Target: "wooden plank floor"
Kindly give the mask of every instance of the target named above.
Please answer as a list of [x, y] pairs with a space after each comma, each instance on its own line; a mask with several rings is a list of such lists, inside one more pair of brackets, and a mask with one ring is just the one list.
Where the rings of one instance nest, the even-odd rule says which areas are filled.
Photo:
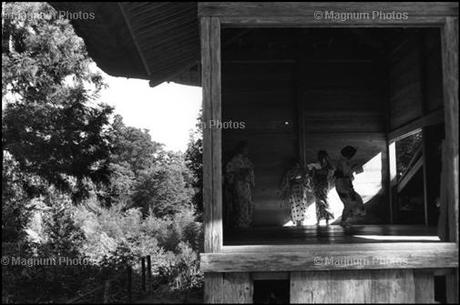
[[330, 225], [329, 227], [305, 226], [300, 228], [294, 227], [265, 227], [234, 231], [224, 230], [224, 245], [269, 245], [292, 244], [323, 244], [346, 243], [398, 242], [431, 242], [440, 241], [436, 234], [436, 228], [416, 225], [355, 225], [346, 232], [340, 225]]

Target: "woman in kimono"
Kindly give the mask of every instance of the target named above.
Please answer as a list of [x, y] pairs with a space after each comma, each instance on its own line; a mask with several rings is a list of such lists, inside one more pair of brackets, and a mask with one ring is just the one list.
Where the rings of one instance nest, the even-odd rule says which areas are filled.
[[284, 177], [281, 185], [281, 189], [284, 196], [288, 201], [290, 207], [291, 217], [292, 222], [297, 226], [301, 226], [304, 220], [307, 207], [307, 192], [310, 185], [310, 181], [306, 171], [296, 159], [293, 167], [289, 170], [287, 172]]
[[337, 192], [344, 206], [342, 214], [341, 225], [346, 228], [350, 227], [349, 221], [352, 216], [363, 216], [366, 214], [361, 196], [353, 188], [354, 172], [361, 173], [363, 168], [352, 163], [352, 159], [356, 153], [356, 148], [350, 146], [346, 146], [341, 151], [342, 157], [337, 166], [335, 173], [335, 184]]
[[319, 164], [312, 169], [312, 183], [313, 190], [315, 197], [316, 206], [317, 224], [318, 226], [321, 219], [326, 219], [326, 225], [328, 225], [330, 219], [333, 219], [333, 215], [329, 208], [329, 205], [327, 199], [328, 193], [330, 189], [331, 180], [334, 172], [333, 168], [329, 160], [329, 157], [326, 151], [319, 151], [318, 156]]
[[254, 168], [252, 163], [247, 156], [248, 152], [248, 146], [246, 142], [240, 142], [237, 147], [236, 152], [232, 159], [228, 162], [225, 168], [227, 188], [230, 198], [227, 198], [226, 204], [230, 206], [232, 213], [231, 217], [232, 217], [230, 226], [238, 228], [247, 228], [252, 225], [253, 211], [252, 189], [255, 185]]

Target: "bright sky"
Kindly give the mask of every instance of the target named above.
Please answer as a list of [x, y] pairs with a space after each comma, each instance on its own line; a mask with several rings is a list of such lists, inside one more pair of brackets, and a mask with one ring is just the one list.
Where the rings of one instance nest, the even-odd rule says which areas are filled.
[[202, 101], [201, 87], [187, 86], [174, 83], [164, 83], [153, 88], [150, 87], [147, 80], [133, 79], [129, 79], [121, 77], [111, 77], [103, 72], [108, 88], [101, 93], [100, 101], [115, 107], [115, 113], [120, 114], [123, 118], [126, 125], [141, 128], [149, 129], [152, 139], [157, 142], [165, 144], [165, 149], [185, 152], [188, 143], [190, 131], [195, 127]]

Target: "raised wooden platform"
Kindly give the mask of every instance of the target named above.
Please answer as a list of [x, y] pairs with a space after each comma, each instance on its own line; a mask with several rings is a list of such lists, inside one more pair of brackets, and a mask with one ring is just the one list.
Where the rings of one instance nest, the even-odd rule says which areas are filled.
[[273, 227], [255, 228], [246, 230], [232, 231], [224, 230], [224, 246], [245, 245], [282, 245], [305, 244], [325, 244], [348, 243], [370, 243], [393, 242], [436, 242], [440, 240], [436, 235], [436, 228], [432, 227], [413, 225], [356, 225], [345, 231], [340, 225], [332, 225], [328, 226], [305, 226], [300, 228], [294, 227]]

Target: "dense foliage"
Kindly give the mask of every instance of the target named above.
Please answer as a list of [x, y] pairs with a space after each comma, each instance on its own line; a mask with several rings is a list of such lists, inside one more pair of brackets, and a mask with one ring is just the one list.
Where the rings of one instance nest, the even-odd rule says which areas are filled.
[[[139, 272], [139, 258], [148, 255], [152, 256], [152, 271], [155, 277], [154, 284], [176, 292], [198, 288], [203, 284], [198, 263], [198, 254], [202, 245], [202, 229], [198, 219], [196, 195], [201, 161], [199, 150], [183, 155], [166, 151], [162, 145], [153, 141], [147, 131], [125, 125], [121, 116], [113, 115], [111, 107], [97, 102], [99, 92], [105, 88], [104, 80], [87, 54], [82, 40], [76, 36], [68, 21], [55, 18], [27, 18], [38, 13], [52, 17], [53, 9], [45, 3], [7, 3], [3, 5], [2, 26], [2, 140], [3, 150], [2, 185], [2, 256], [9, 259], [9, 264], [2, 267], [2, 299], [3, 303], [18, 302], [57, 302], [64, 301], [89, 291], [124, 272], [129, 265]], [[13, 258], [20, 258], [22, 262], [13, 264]], [[189, 147], [196, 147], [196, 138]]]

